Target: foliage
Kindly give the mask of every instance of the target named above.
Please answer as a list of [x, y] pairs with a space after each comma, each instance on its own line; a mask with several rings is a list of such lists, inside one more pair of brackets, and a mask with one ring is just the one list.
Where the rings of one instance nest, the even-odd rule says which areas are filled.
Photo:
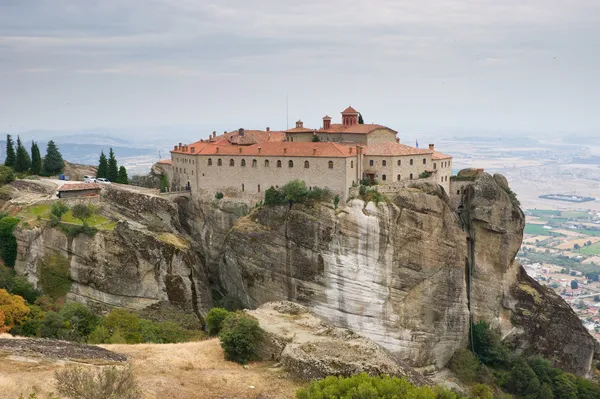
[[40, 174], [42, 170], [42, 161], [40, 151], [38, 146], [37, 143], [36, 143], [32, 141], [31, 152], [31, 174], [36, 175], [40, 175]]
[[60, 310], [59, 314], [66, 322], [71, 334], [75, 338], [72, 340], [80, 341], [92, 333], [99, 324], [101, 320], [98, 316], [91, 312], [85, 305], [76, 302], [72, 302], [67, 304]]
[[112, 148], [110, 148], [109, 153], [109, 155], [107, 165], [107, 173], [106, 178], [110, 181], [115, 183], [118, 177], [118, 166], [116, 158]]
[[60, 201], [55, 201], [52, 203], [51, 210], [51, 215], [55, 216], [59, 221], [65, 213], [66, 214], [69, 210], [69, 209], [68, 205], [64, 203], [65, 202], [58, 200]]
[[93, 209], [92, 208], [89, 204], [79, 203], [75, 205], [74, 205], [71, 211], [72, 215], [83, 223], [84, 226], [87, 226], [87, 220], [92, 217], [93, 213]]
[[404, 398], [417, 399], [458, 399], [457, 395], [447, 390], [438, 387], [434, 388], [425, 386], [421, 387], [416, 387], [405, 379], [401, 378], [386, 376], [379, 376], [373, 377], [363, 373], [349, 377], [336, 377], [330, 376], [324, 379], [312, 382], [308, 387], [298, 390], [296, 398], [301, 399], [398, 399]]
[[516, 193], [515, 193], [507, 186], [501, 186], [508, 195], [513, 205], [520, 206], [520, 202], [517, 197]]
[[0, 218], [0, 257], [6, 266], [14, 267], [17, 256], [17, 244], [16, 239], [13, 234], [13, 230], [20, 220], [13, 217], [3, 216], [5, 217]]
[[16, 156], [14, 168], [14, 172], [26, 172], [30, 170], [31, 166], [31, 159], [29, 154], [26, 149], [23, 145], [18, 135], [17, 141]]
[[99, 344], [108, 343], [110, 339], [110, 333], [108, 329], [102, 325], [98, 325], [94, 330], [88, 337], [87, 342], [89, 344]]
[[143, 339], [141, 332], [140, 319], [138, 315], [123, 309], [115, 308], [105, 318], [104, 325], [110, 332], [113, 336], [117, 330], [127, 343], [140, 343]]
[[360, 185], [359, 190], [359, 195], [363, 196], [366, 195], [367, 190], [367, 186], [363, 185]]
[[500, 331], [496, 329], [491, 329], [488, 323], [482, 320], [477, 323], [472, 325], [473, 348], [475, 353], [482, 363], [488, 365], [501, 366], [507, 364], [509, 357], [508, 349], [502, 344], [501, 339]]
[[107, 178], [108, 162], [107, 158], [103, 151], [102, 150], [99, 158], [99, 162], [96, 174], [96, 178]]
[[96, 372], [89, 369], [85, 369], [81, 367], [68, 368], [55, 372], [56, 386], [59, 393], [64, 396], [74, 399], [107, 399], [111, 398], [126, 399], [138, 399], [142, 397], [141, 392], [139, 388], [130, 366], [122, 367], [111, 366], [111, 367], [103, 368]]
[[303, 203], [307, 204], [318, 201], [324, 201], [330, 198], [331, 192], [326, 188], [313, 187], [309, 191], [304, 181], [298, 180], [292, 180], [279, 189], [271, 187], [265, 191], [264, 205], [272, 205], [292, 203]]
[[319, 136], [317, 135], [313, 135], [312, 138], [312, 142], [319, 142], [321, 141]]
[[[46, 313], [42, 321], [40, 329], [40, 335], [45, 338], [52, 338], [57, 339], [62, 338], [61, 330], [65, 327], [65, 320], [59, 313], [52, 311]], [[65, 336], [66, 340], [71, 337]]]
[[338, 206], [340, 199], [339, 195], [336, 195], [334, 198], [334, 208], [337, 209], [338, 207]]
[[448, 367], [459, 379], [461, 381], [465, 383], [472, 383], [477, 381], [479, 371], [482, 366], [478, 358], [470, 351], [466, 349], [458, 349], [448, 363]]
[[11, 334], [25, 336], [38, 336], [40, 331], [45, 314], [43, 310], [39, 306], [35, 305], [27, 305], [29, 312], [27, 316], [24, 321], [20, 324], [14, 327], [10, 332]]
[[43, 164], [43, 172], [49, 175], [59, 174], [64, 168], [64, 162], [62, 156], [53, 140], [49, 140], [47, 147], [46, 156], [44, 157]]
[[424, 171], [420, 173], [419, 178], [423, 179], [428, 178], [431, 176], [431, 172], [427, 171]]
[[118, 171], [118, 175], [116, 180], [115, 181], [116, 183], [125, 184], [129, 184], [129, 181], [126, 168], [124, 166], [120, 166]]
[[2, 324], [0, 324], [0, 333], [8, 331], [16, 325], [22, 324], [26, 319], [30, 309], [27, 307], [23, 298], [17, 295], [11, 295], [6, 289], [0, 289], [0, 310], [3, 316]]
[[220, 342], [225, 354], [225, 359], [244, 364], [255, 358], [255, 354], [258, 343], [261, 338], [262, 332], [256, 319], [241, 311], [238, 311], [227, 316], [223, 322], [221, 331], [219, 335]]
[[231, 312], [223, 308], [213, 307], [208, 313], [206, 317], [206, 321], [207, 331], [209, 335], [214, 336], [218, 335], [221, 330], [223, 323], [225, 319]]
[[484, 384], [475, 384], [471, 389], [471, 398], [474, 399], [492, 399], [494, 398], [494, 394], [491, 388], [488, 386]]
[[6, 145], [6, 157], [4, 165], [8, 167], [14, 167], [16, 159], [15, 149], [14, 148], [14, 143], [10, 134], [7, 134]]
[[164, 174], [162, 174], [160, 180], [160, 192], [167, 192], [168, 190], [168, 180], [166, 175]]
[[579, 287], [578, 281], [576, 280], [572, 280], [570, 284], [572, 290], [573, 289], [578, 289]]
[[360, 180], [359, 184], [362, 186], [367, 186], [367, 187], [376, 185], [378, 184], [376, 180], [372, 180], [369, 178], [364, 178]]
[[364, 124], [364, 120], [362, 115], [363, 114], [359, 113], [358, 124]]
[[4, 165], [0, 165], [0, 186], [10, 183], [15, 180], [15, 178], [13, 170], [9, 167]]
[[308, 194], [308, 190], [304, 181], [298, 180], [293, 180], [283, 185], [282, 192], [284, 196], [284, 201], [300, 202], [305, 199]]
[[218, 200], [222, 199], [224, 196], [222, 192], [218, 192], [215, 194], [215, 198]]
[[38, 261], [38, 268], [39, 284], [43, 293], [47, 295], [54, 300], [64, 297], [70, 289], [72, 283], [70, 277], [69, 262], [67, 258], [58, 253], [47, 255]]
[[286, 203], [282, 192], [273, 187], [271, 187], [265, 191], [264, 204], [267, 205], [274, 205]]
[[41, 294], [36, 288], [23, 277], [17, 276], [14, 270], [12, 269], [0, 266], [0, 288], [7, 290], [10, 294], [22, 296], [28, 303], [33, 304]]
[[377, 191], [375, 188], [371, 188], [373, 189], [367, 189], [365, 193], [364, 198], [365, 202], [369, 202], [372, 201], [376, 203], [377, 204], [380, 202], [384, 202], [385, 200], [385, 196]]

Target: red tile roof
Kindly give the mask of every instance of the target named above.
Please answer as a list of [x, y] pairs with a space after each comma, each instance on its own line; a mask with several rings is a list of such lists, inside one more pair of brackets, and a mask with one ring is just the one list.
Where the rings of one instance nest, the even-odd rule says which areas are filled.
[[164, 160], [160, 160], [156, 163], [159, 164], [171, 165], [172, 164], [172, 160], [170, 159], [162, 159]]
[[361, 134], [368, 134], [374, 131], [379, 129], [383, 129], [388, 130], [394, 133], [398, 133], [397, 132], [385, 126], [377, 124], [357, 124], [349, 126], [344, 126], [341, 124], [332, 124], [329, 129], [319, 129], [318, 132], [325, 133], [338, 133]]
[[96, 189], [101, 189], [102, 186], [100, 184], [92, 183], [75, 183], [73, 184], [65, 184], [57, 191], [61, 192], [72, 191], [91, 190]]
[[[230, 145], [230, 141], [236, 141], [235, 137], [239, 137], [239, 130], [234, 130], [234, 131], [222, 134], [214, 138], [199, 141], [187, 145], [188, 151], [171, 150], [170, 153], [192, 154], [192, 153], [196, 154], [201, 152], [204, 147], [218, 143], [225, 145]], [[251, 139], [242, 139], [243, 144], [247, 144], [267, 142], [282, 142], [285, 138], [285, 133], [281, 131], [271, 131], [269, 132], [257, 130], [244, 130], [244, 137], [251, 137]], [[192, 147], [194, 147], [194, 152], [191, 151]], [[251, 140], [253, 142], [248, 143]]]
[[386, 142], [388, 143], [383, 143], [365, 146], [363, 150], [363, 154], [367, 155], [376, 156], [392, 156], [413, 155], [432, 154], [432, 151], [427, 149], [420, 149], [399, 143]]
[[316, 130], [302, 127], [297, 127], [285, 131], [285, 133], [304, 133], [313, 132]]
[[342, 110], [342, 114], [358, 114], [359, 112], [354, 109], [354, 108], [350, 106], [343, 111]]
[[326, 114], [322, 119], [325, 120], [331, 120], [332, 118]]
[[433, 156], [432, 154], [432, 159], [436, 160], [449, 159], [453, 157], [450, 155], [444, 154], [440, 152], [434, 151]]
[[356, 151], [354, 146], [350, 146], [329, 142], [267, 142], [248, 146], [223, 145], [216, 143], [203, 147], [201, 151], [196, 153], [203, 155], [214, 155], [215, 157], [232, 155], [245, 156], [269, 156], [292, 157], [300, 156], [305, 157], [345, 157], [356, 156]]

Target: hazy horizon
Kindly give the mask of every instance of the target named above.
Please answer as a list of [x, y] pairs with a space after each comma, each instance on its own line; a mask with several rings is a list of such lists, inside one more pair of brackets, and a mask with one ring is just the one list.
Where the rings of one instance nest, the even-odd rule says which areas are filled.
[[275, 0], [205, 2], [157, 0], [147, 1], [5, 0], [0, 3], [0, 90], [10, 95], [0, 96], [0, 132], [18, 133], [36, 130], [80, 131], [100, 129], [125, 132], [179, 128], [204, 136], [212, 131], [232, 130], [238, 127], [285, 129], [287, 94], [290, 126], [300, 117], [309, 127], [318, 127], [325, 112], [339, 120], [339, 112], [350, 104], [363, 113], [366, 122], [383, 123], [401, 132], [453, 131], [510, 132], [538, 135], [596, 134], [600, 129], [599, 53], [593, 50], [600, 46], [600, 2], [591, 0], [557, 1], [528, 0], [480, 1], [432, 0], [426, 4], [407, 1], [378, 0], [369, 2], [332, 0], [325, 3], [311, 0], [299, 4]]

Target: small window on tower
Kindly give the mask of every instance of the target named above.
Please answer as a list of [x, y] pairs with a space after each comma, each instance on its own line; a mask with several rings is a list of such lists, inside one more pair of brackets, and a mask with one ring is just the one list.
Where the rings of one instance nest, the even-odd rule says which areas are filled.
[[401, 160], [398, 160], [397, 162], [397, 166], [401, 166]]
[[246, 161], [247, 160], [243, 159], [241, 161], [241, 166], [244, 167], [246, 166]]
[[386, 160], [383, 160], [382, 162], [382, 166], [384, 166], [385, 167], [387, 163]]
[[222, 166], [222, 159], [219, 158], [217, 162], [218, 167], [219, 166]]
[[282, 167], [282, 163], [281, 160], [277, 160], [277, 168], [281, 168]]
[[304, 162], [304, 168], [309, 168], [310, 164], [309, 166], [309, 162], [308, 160]]
[[212, 166], [212, 160], [210, 157], [208, 160], [208, 166]]
[[374, 166], [374, 161], [372, 160], [370, 160], [369, 163], [370, 166]]
[[234, 159], [230, 159], [229, 164], [229, 166], [234, 166], [235, 164], [235, 163]]
[[289, 160], [288, 162], [288, 166], [289, 168], [293, 168], [294, 164], [292, 160]]
[[333, 169], [334, 168], [334, 164], [333, 161], [329, 161], [328, 164], [329, 169]]
[[264, 165], [265, 167], [269, 167], [269, 160], [265, 160]]
[[257, 167], [257, 161], [255, 158], [252, 162], [252, 167]]

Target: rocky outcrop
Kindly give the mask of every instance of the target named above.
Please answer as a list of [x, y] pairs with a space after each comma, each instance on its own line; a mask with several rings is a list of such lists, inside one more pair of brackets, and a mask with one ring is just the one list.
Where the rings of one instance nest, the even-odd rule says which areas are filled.
[[71, 278], [73, 282], [67, 297], [97, 307], [111, 307], [116, 306], [134, 309], [141, 309], [163, 302], [168, 302], [177, 306], [183, 311], [196, 314], [200, 317], [206, 313], [212, 304], [207, 275], [196, 266], [200, 263], [194, 251], [190, 250], [186, 241], [172, 233], [152, 233], [146, 230], [135, 228], [126, 222], [119, 222], [113, 231], [100, 231], [92, 237], [81, 233], [72, 239], [59, 230], [47, 227], [15, 231], [20, 251], [15, 268], [17, 272], [28, 277], [31, 282], [38, 283], [37, 265], [47, 255], [57, 253], [68, 259]]
[[313, 315], [306, 307], [290, 302], [269, 302], [248, 313], [258, 320], [263, 333], [258, 352], [263, 360], [277, 360], [297, 378], [308, 380], [324, 378], [328, 376], [349, 376], [363, 372], [373, 375], [386, 375], [404, 377], [418, 385], [432, 385], [431, 381], [416, 372], [410, 367], [400, 362], [374, 342], [351, 331], [329, 325]]

